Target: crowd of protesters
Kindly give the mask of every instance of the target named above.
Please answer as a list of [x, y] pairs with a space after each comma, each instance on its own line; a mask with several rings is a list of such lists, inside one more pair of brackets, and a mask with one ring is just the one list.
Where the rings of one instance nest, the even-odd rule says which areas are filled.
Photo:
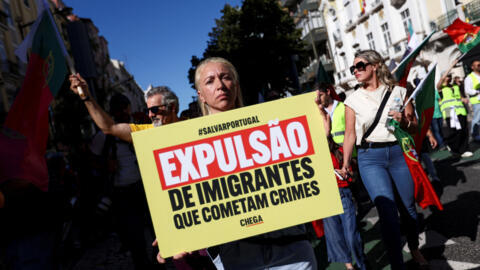
[[[108, 113], [93, 99], [86, 83], [80, 75], [70, 75], [71, 88], [81, 99], [99, 130], [92, 139], [73, 146], [58, 142], [47, 155], [49, 174], [49, 192], [42, 192], [23, 179], [11, 179], [0, 186], [0, 214], [5, 222], [0, 222], [3, 257], [7, 269], [51, 269], [70, 268], [82, 251], [93, 245], [113, 231], [118, 235], [123, 247], [130, 252], [135, 269], [317, 269], [317, 263], [308, 232], [311, 224], [303, 224], [190, 253], [182, 253], [165, 260], [155, 248], [156, 241], [130, 133], [180, 121], [178, 114], [179, 104], [175, 93], [165, 86], [154, 87], [146, 93], [147, 114], [152, 123], [133, 123], [128, 98], [120, 94], [111, 96]], [[345, 263], [346, 269], [370, 269], [356, 217], [367, 195], [378, 211], [381, 227], [381, 235], [392, 269], [406, 269], [403, 261], [400, 224], [406, 228], [407, 243], [414, 261], [420, 269], [428, 269], [428, 263], [419, 250], [419, 227], [414, 197], [414, 186], [399, 145], [387, 124], [389, 118], [395, 119], [403, 129], [413, 134], [418, 127], [413, 104], [406, 105], [403, 112], [393, 110], [395, 103], [405, 103], [410, 91], [397, 85], [379, 53], [372, 50], [359, 51], [350, 70], [359, 83], [357, 89], [346, 98], [338, 98], [333, 87], [318, 82], [312, 89], [317, 91], [316, 103], [323, 119], [345, 214], [323, 219], [328, 261]], [[455, 156], [467, 158], [473, 155], [469, 148], [469, 136], [474, 141], [480, 141], [480, 61], [472, 61], [471, 66], [472, 72], [463, 80], [458, 76], [453, 79], [449, 69], [443, 72], [436, 89], [433, 120], [420, 156], [432, 181], [439, 181], [434, 165], [427, 153], [433, 150], [448, 150]], [[224, 58], [209, 58], [200, 63], [195, 74], [195, 84], [202, 115], [219, 113], [243, 106], [238, 74], [234, 66]], [[469, 111], [473, 114], [470, 130], [466, 121]], [[84, 93], [77, 92], [80, 86]]]

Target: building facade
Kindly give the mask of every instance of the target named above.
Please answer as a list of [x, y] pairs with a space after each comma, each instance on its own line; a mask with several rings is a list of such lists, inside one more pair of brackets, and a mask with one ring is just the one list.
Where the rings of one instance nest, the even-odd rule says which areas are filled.
[[309, 90], [315, 81], [319, 64], [321, 63], [329, 76], [333, 76], [334, 70], [335, 70], [331, 53], [330, 46], [327, 34], [327, 29], [322, 12], [324, 3], [318, 0], [282, 0], [280, 2], [283, 7], [287, 9], [294, 20], [296, 27], [302, 31], [301, 37], [308, 52], [309, 57], [309, 61], [308, 65], [299, 70], [299, 79], [300, 87], [305, 90]]
[[26, 69], [26, 65], [18, 60], [14, 52], [28, 32], [30, 27], [37, 17], [37, 8], [34, 0], [1, 0], [0, 3], [0, 101], [0, 110], [4, 113], [8, 112], [11, 104], [16, 93], [20, 88]]
[[121, 61], [115, 59], [111, 59], [110, 64], [106, 69], [108, 78], [110, 78], [109, 89], [109, 97], [116, 93], [120, 93], [123, 94], [129, 98], [131, 103], [131, 111], [134, 113], [141, 112], [145, 112], [146, 106], [144, 96], [144, 92], [134, 79], [133, 75], [131, 75], [125, 67], [125, 64]]
[[[394, 66], [399, 64], [407, 48], [410, 27], [420, 41], [433, 31], [436, 31], [425, 48], [421, 52], [410, 73], [409, 81], [416, 77], [422, 78], [433, 63], [437, 63], [437, 80], [442, 70], [446, 70], [459, 54], [457, 47], [446, 34], [441, 31], [457, 18], [473, 23], [477, 21], [480, 13], [479, 0], [468, 1], [442, 0], [336, 0], [334, 1], [324, 1], [322, 13], [324, 15], [331, 51], [336, 69], [334, 76], [336, 84], [346, 90], [353, 88], [356, 83], [354, 76], [350, 74], [349, 67], [353, 62], [355, 53], [360, 50], [373, 49], [379, 52], [386, 61], [387, 65]], [[459, 67], [453, 71], [459, 75], [463, 75], [463, 69]]]

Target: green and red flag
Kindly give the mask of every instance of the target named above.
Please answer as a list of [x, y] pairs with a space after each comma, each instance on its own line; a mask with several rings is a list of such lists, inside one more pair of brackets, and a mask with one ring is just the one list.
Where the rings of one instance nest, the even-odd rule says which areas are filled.
[[419, 158], [414, 146], [414, 142], [411, 136], [405, 131], [401, 129], [399, 123], [393, 119], [388, 123], [395, 127], [394, 134], [403, 152], [404, 158], [411, 174], [414, 184], [415, 189], [414, 191], [415, 199], [418, 205], [424, 209], [430, 205], [435, 206], [440, 210], [443, 210], [443, 207], [424, 170], [419, 161]]
[[25, 41], [19, 46], [20, 52], [16, 52], [20, 59], [25, 59], [26, 49], [30, 48], [30, 54], [26, 74], [22, 86], [9, 111], [2, 131], [0, 135], [0, 164], [0, 182], [12, 179], [18, 179], [29, 181], [43, 191], [48, 190], [48, 175], [45, 157], [48, 134], [48, 125], [49, 105], [61, 87], [66, 77], [67, 72], [66, 59], [66, 51], [46, 2], [44, 1], [37, 1], [39, 8], [39, 15]]
[[427, 75], [420, 83], [412, 94], [410, 99], [415, 99], [415, 108], [419, 119], [418, 124], [418, 130], [414, 138], [414, 140], [417, 152], [419, 153], [422, 147], [422, 143], [430, 126], [433, 117], [435, 98], [435, 80], [436, 64]]
[[406, 87], [408, 75], [410, 70], [414, 63], [416, 58], [419, 54], [422, 49], [428, 42], [428, 41], [435, 32], [432, 32], [417, 46], [407, 55], [395, 69], [393, 72], [393, 74], [399, 85], [403, 87]]
[[459, 49], [462, 53], [466, 53], [480, 43], [480, 37], [478, 36], [480, 29], [480, 27], [469, 24], [457, 18], [452, 24], [442, 31], [449, 35], [453, 42], [456, 43]]

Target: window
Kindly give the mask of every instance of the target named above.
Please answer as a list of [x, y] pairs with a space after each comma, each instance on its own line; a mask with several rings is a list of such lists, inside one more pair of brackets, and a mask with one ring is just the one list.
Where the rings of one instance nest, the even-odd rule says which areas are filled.
[[[340, 62], [341, 68], [341, 70], [346, 70], [348, 68], [348, 64], [346, 56], [344, 52], [343, 52], [340, 54], [341, 58], [342, 61]], [[345, 76], [344, 74], [343, 77]]]
[[412, 22], [410, 16], [409, 10], [408, 8], [406, 9], [400, 13], [401, 15], [402, 20], [405, 32], [408, 37], [409, 34], [409, 25], [412, 25]]
[[386, 48], [388, 51], [388, 48], [392, 45], [391, 36], [389, 30], [388, 23], [385, 23], [381, 25], [381, 27], [385, 43]]
[[353, 15], [352, 6], [351, 4], [350, 6], [348, 1], [345, 5], [346, 16], [347, 24], [350, 24], [352, 21]]
[[375, 50], [375, 46], [373, 38], [373, 36], [372, 32], [371, 32], [367, 34], [367, 39], [369, 46], [369, 47], [371, 50]]
[[11, 26], [13, 25], [12, 15], [11, 13], [10, 4], [4, 0], [3, 2], [4, 12], [6, 13], [7, 17], [8, 24]]

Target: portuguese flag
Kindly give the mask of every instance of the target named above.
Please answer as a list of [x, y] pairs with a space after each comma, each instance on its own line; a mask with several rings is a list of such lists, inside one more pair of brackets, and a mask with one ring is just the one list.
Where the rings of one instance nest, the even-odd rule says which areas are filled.
[[[0, 168], [0, 182], [12, 179], [18, 179], [30, 182], [43, 191], [48, 190], [48, 175], [45, 157], [48, 134], [48, 127], [49, 105], [61, 87], [66, 77], [67, 71], [64, 45], [60, 37], [52, 16], [49, 12], [48, 6], [43, 0], [44, 6], [40, 8], [39, 15], [28, 36], [19, 48], [25, 49], [31, 46], [31, 51], [25, 77], [21, 88], [15, 99], [9, 112], [3, 129], [0, 133]], [[26, 56], [25, 50], [23, 55], [18, 56], [22, 59]]]
[[467, 23], [457, 18], [452, 24], [442, 31], [450, 36], [454, 43], [456, 43], [459, 49], [462, 53], [466, 53], [480, 43], [480, 39], [478, 36], [478, 32], [480, 31], [480, 27], [475, 26]]
[[415, 99], [415, 108], [419, 118], [418, 129], [417, 135], [416, 133], [414, 140], [417, 152], [419, 153], [422, 147], [422, 143], [429, 128], [433, 117], [435, 97], [435, 80], [436, 64], [429, 72], [425, 78], [421, 82], [413, 93], [410, 97]]
[[414, 141], [407, 132], [401, 129], [399, 123], [392, 119], [389, 124], [395, 127], [394, 134], [399, 144], [402, 149], [405, 160], [411, 174], [412, 178], [414, 182], [414, 191], [415, 199], [418, 205], [424, 209], [430, 205], [435, 206], [440, 210], [443, 210], [443, 207], [438, 197], [420, 163], [419, 158], [414, 146]]
[[411, 68], [416, 58], [419, 54], [422, 49], [427, 43], [428, 41], [435, 32], [432, 32], [414, 49], [406, 56], [396, 68], [393, 72], [393, 74], [399, 85], [403, 87], [406, 87], [408, 75]]

